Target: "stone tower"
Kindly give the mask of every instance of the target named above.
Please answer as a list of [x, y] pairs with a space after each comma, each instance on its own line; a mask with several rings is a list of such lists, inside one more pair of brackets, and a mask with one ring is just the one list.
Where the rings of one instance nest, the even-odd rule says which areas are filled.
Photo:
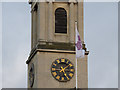
[[31, 29], [31, 50], [30, 55], [26, 63], [28, 64], [28, 88], [75, 88], [76, 86], [76, 81], [75, 66], [76, 68], [75, 59], [75, 21], [77, 21], [78, 30], [82, 41], [83, 47], [85, 51], [85, 57], [83, 58], [79, 58], [78, 61], [78, 66], [77, 70], [78, 74], [77, 73], [78, 83], [78, 88], [87, 88], [88, 86], [88, 81], [87, 60], [87, 56], [89, 52], [86, 50], [84, 42], [83, 13], [83, 1], [81, 0], [75, 1], [77, 0], [47, 0], [43, 2], [34, 1], [34, 3], [32, 0], [28, 2], [31, 4], [31, 20], [32, 24]]

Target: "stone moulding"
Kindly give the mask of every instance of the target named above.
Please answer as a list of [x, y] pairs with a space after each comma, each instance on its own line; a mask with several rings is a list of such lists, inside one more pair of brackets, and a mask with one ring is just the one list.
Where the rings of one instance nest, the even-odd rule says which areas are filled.
[[[51, 42], [38, 42], [37, 46], [32, 49], [30, 53], [30, 56], [29, 56], [27, 61], [25, 62], [28, 64], [37, 52], [45, 52], [58, 53], [66, 53], [75, 54], [76, 53], [75, 50], [75, 44], [71, 43], [65, 43]], [[88, 55], [89, 53], [89, 51], [86, 51], [85, 44], [83, 44], [83, 48], [85, 51], [85, 55]]]
[[75, 51], [70, 51], [58, 50], [45, 49], [35, 49], [30, 55], [27, 61], [26, 62], [27, 65], [35, 55], [37, 52], [45, 52], [58, 53], [66, 53], [75, 54]]

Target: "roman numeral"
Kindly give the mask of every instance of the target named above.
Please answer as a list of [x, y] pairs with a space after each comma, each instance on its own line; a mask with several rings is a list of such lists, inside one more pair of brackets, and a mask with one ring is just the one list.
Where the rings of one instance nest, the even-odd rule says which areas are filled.
[[69, 64], [70, 67], [72, 67], [72, 64]]
[[70, 69], [71, 72], [75, 71], [73, 70], [75, 69]]
[[71, 73], [68, 75], [71, 77], [74, 75]]
[[56, 76], [58, 74], [55, 72], [53, 72], [53, 75]]
[[65, 59], [61, 59], [61, 62], [65, 62]]
[[55, 65], [57, 64], [53, 63], [54, 66], [57, 66]]
[[60, 78], [60, 76], [58, 76], [55, 78], [59, 80]]
[[55, 68], [52, 68], [52, 71], [55, 71]]
[[59, 62], [61, 61], [57, 60], [56, 59], [57, 63], [61, 63]]
[[61, 80], [64, 81], [64, 77], [63, 76]]

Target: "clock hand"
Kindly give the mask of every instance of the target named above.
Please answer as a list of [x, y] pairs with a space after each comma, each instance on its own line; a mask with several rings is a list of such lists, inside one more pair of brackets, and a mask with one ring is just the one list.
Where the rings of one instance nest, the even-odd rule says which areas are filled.
[[64, 71], [63, 67], [61, 65], [61, 69], [62, 69], [60, 72]]
[[61, 67], [63, 71], [64, 74], [68, 80], [69, 80], [69, 79], [65, 72], [63, 67]]
[[69, 69], [65, 69], [64, 71], [71, 71]]
[[56, 69], [54, 70], [60, 71], [62, 69]]
[[69, 65], [68, 64], [65, 68], [61, 67], [63, 69], [59, 72], [61, 72], [66, 69]]
[[65, 70], [69, 65], [68, 65], [63, 69]]

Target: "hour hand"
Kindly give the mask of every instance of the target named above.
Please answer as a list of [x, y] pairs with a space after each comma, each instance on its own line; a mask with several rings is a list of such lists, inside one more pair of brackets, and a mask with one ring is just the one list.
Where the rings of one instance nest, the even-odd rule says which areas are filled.
[[60, 72], [64, 71], [64, 69], [61, 65], [60, 69], [61, 68]]
[[64, 69], [61, 65], [61, 69], [62, 69], [60, 72], [64, 71]]
[[69, 65], [67, 65], [67, 66], [63, 68], [61, 65], [61, 69], [63, 69], [59, 72], [61, 72], [66, 69]]

